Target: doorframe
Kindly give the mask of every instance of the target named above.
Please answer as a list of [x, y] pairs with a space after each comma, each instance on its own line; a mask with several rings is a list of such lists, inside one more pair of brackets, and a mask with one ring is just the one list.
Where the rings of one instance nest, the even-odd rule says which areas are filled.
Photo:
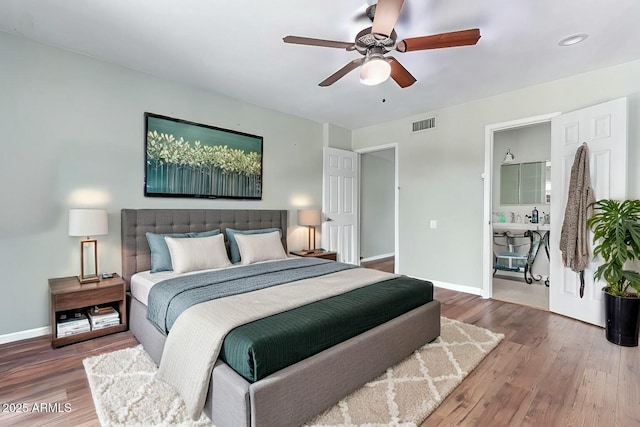
[[484, 185], [484, 204], [483, 227], [482, 278], [482, 298], [491, 298], [493, 293], [492, 276], [493, 265], [492, 258], [493, 251], [492, 234], [492, 210], [493, 196], [492, 192], [493, 176], [494, 132], [524, 127], [537, 124], [550, 122], [555, 117], [559, 116], [561, 112], [556, 112], [494, 124], [486, 125], [485, 130], [485, 167], [483, 175]]
[[[398, 143], [390, 143], [388, 144], [378, 145], [354, 150], [354, 152], [358, 154], [358, 163], [361, 166], [361, 155], [363, 154], [392, 149], [394, 150], [394, 272], [399, 273], [400, 258], [399, 247], [399, 192], [400, 188], [399, 183], [399, 147]], [[361, 192], [359, 192], [358, 203], [358, 213], [360, 216], [361, 210]], [[358, 225], [357, 232], [358, 246], [360, 242], [360, 228]], [[362, 185], [362, 181], [361, 177], [362, 171], [360, 166], [359, 171], [359, 185]]]

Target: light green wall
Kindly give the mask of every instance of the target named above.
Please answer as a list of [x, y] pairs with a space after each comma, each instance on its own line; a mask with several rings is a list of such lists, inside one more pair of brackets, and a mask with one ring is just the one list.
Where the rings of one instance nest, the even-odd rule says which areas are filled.
[[341, 149], [346, 150], [351, 150], [351, 131], [349, 130], [333, 124], [325, 123], [323, 126], [325, 134], [325, 146], [333, 148]]
[[[353, 131], [353, 150], [398, 142], [400, 201], [399, 266], [402, 273], [456, 285], [478, 288], [482, 286], [482, 264], [483, 186], [485, 131], [487, 125], [556, 112], [568, 112], [624, 96], [629, 98], [629, 197], [640, 197], [640, 175], [635, 165], [640, 164], [640, 60], [631, 63], [583, 74], [408, 118]], [[437, 115], [437, 128], [411, 135], [411, 121]], [[430, 219], [438, 220], [438, 229], [429, 228]]]
[[[120, 208], [216, 208], [289, 209], [295, 217], [297, 207], [321, 206], [323, 130], [322, 124], [258, 107], [214, 93], [161, 79], [79, 55], [0, 33], [0, 127], [2, 131], [0, 163], [0, 268], [2, 275], [0, 286], [0, 341], [3, 335], [45, 327], [49, 324], [48, 278], [75, 275], [79, 270], [79, 239], [67, 236], [67, 210], [73, 207], [100, 207], [109, 210], [109, 235], [98, 237], [99, 271], [120, 272]], [[144, 161], [144, 128], [143, 115], [146, 111], [264, 136], [263, 201], [241, 201], [147, 198], [143, 197]], [[291, 249], [301, 249], [306, 243], [305, 229], [296, 226], [294, 217], [290, 223], [289, 238]]]

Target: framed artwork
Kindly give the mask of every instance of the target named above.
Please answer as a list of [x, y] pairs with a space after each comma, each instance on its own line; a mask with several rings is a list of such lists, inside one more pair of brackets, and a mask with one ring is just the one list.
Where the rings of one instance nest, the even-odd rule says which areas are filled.
[[145, 174], [144, 195], [148, 197], [170, 197], [251, 199], [260, 200], [262, 196], [262, 163], [263, 137], [168, 117], [145, 112]]

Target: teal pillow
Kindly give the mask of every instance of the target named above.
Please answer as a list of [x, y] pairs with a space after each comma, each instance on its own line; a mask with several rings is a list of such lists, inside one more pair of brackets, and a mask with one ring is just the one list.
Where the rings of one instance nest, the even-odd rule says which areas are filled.
[[229, 243], [229, 247], [231, 259], [230, 259], [233, 264], [239, 263], [241, 259], [239, 248], [235, 238], [235, 234], [259, 234], [272, 232], [277, 231], [282, 231], [278, 228], [271, 228], [248, 230], [239, 230], [228, 228], [226, 228], [225, 232]]
[[207, 237], [220, 234], [220, 230], [218, 229], [202, 232], [175, 233], [171, 234], [158, 234], [147, 232], [146, 236], [151, 253], [151, 273], [154, 273], [162, 271], [173, 271], [170, 253], [164, 237], [167, 236], [177, 238], [190, 238]]

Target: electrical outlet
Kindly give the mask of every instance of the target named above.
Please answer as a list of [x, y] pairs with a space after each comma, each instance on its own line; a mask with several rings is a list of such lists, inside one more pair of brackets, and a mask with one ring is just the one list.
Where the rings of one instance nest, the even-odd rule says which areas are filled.
[[430, 220], [430, 228], [432, 229], [436, 229], [437, 227], [437, 220]]

